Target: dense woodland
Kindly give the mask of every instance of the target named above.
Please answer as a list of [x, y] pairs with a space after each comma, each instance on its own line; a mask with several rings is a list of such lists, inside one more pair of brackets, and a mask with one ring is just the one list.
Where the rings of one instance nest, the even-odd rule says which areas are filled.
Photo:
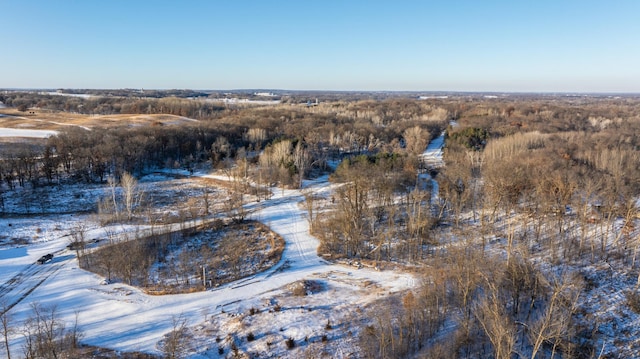
[[[592, 358], [602, 353], [595, 343], [606, 335], [596, 314], [601, 271], [630, 283], [625, 293], [628, 303], [623, 313], [640, 312], [640, 269], [637, 202], [640, 184], [640, 99], [632, 97], [588, 96], [508, 96], [495, 98], [467, 95], [428, 99], [392, 98], [381, 100], [335, 100], [309, 106], [293, 101], [265, 107], [232, 107], [192, 98], [82, 98], [8, 92], [0, 100], [9, 106], [94, 114], [140, 114], [167, 113], [200, 120], [189, 124], [136, 127], [71, 128], [49, 139], [45, 146], [16, 146], [4, 152], [0, 165], [1, 193], [75, 183], [107, 183], [130, 173], [137, 176], [159, 168], [195, 169], [210, 166], [257, 185], [301, 186], [301, 179], [331, 170], [331, 181], [341, 184], [328, 202], [307, 195], [306, 205], [312, 232], [321, 240], [319, 254], [335, 260], [358, 260], [378, 267], [395, 266], [418, 272], [424, 283], [417, 291], [380, 300], [370, 308], [370, 320], [358, 340], [365, 357], [501, 358], [533, 357]], [[446, 129], [445, 167], [430, 170], [438, 184], [438, 193], [416, 179], [424, 170], [419, 157], [429, 141]], [[620, 339], [620, 345], [639, 346]]]

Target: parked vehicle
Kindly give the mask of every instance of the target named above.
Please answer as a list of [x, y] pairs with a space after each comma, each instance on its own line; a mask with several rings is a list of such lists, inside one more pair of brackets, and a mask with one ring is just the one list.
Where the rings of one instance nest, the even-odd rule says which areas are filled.
[[53, 259], [53, 254], [49, 253], [50, 254], [47, 254], [38, 259], [37, 262], [39, 264], [44, 264], [49, 261]]

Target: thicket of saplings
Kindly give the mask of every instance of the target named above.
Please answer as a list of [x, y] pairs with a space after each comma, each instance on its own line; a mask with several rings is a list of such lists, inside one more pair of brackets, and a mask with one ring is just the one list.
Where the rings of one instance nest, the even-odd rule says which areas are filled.
[[217, 286], [263, 271], [278, 263], [284, 249], [284, 240], [261, 223], [252, 221], [245, 221], [241, 223], [231, 222], [215, 221], [208, 224], [175, 232], [147, 235], [103, 244], [98, 250], [86, 251], [82, 248], [77, 248], [81, 268], [95, 272], [103, 276], [110, 282], [120, 281], [140, 287], [150, 294], [171, 294], [198, 291]]
[[415, 183], [419, 165], [416, 157], [404, 156], [393, 154], [378, 154], [374, 156], [362, 155], [342, 161], [335, 172], [331, 175], [331, 180], [344, 184], [337, 188], [332, 198], [332, 210], [316, 208], [312, 197], [307, 196], [307, 210], [311, 219], [311, 231], [322, 241], [318, 251], [322, 255], [334, 258], [354, 258], [371, 261], [375, 267], [382, 261], [392, 262], [415, 263], [425, 258], [428, 248], [427, 244], [436, 241], [431, 230], [437, 222], [431, 207], [431, 187]]

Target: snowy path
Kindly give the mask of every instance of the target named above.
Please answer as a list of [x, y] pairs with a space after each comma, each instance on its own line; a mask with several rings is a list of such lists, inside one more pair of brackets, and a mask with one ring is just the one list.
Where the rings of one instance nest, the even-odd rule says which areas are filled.
[[[443, 131], [439, 136], [430, 142], [425, 150], [420, 156], [422, 162], [430, 169], [437, 169], [443, 167], [445, 164], [443, 158], [443, 149], [446, 135], [446, 131]], [[439, 197], [439, 184], [432, 176], [430, 173], [419, 173], [418, 176], [419, 180], [423, 183], [430, 182], [431, 186], [431, 196], [432, 210], [434, 215], [438, 215], [437, 214], [441, 205]]]
[[445, 137], [445, 132], [442, 132], [442, 134], [436, 138], [431, 141], [428, 145], [426, 149], [420, 156], [421, 160], [429, 166], [431, 167], [438, 168], [444, 166], [443, 155], [442, 149], [443, 149]]

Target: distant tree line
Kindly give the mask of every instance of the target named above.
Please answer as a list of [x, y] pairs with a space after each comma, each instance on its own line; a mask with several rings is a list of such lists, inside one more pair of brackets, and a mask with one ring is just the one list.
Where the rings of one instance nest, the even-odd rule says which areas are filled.
[[35, 93], [14, 92], [0, 95], [0, 101], [9, 106], [23, 109], [34, 108], [51, 111], [59, 111], [82, 114], [110, 115], [115, 114], [168, 114], [201, 119], [218, 117], [225, 110], [225, 106], [219, 103], [203, 101], [174, 97], [153, 98], [149, 97], [91, 97], [87, 98]]

